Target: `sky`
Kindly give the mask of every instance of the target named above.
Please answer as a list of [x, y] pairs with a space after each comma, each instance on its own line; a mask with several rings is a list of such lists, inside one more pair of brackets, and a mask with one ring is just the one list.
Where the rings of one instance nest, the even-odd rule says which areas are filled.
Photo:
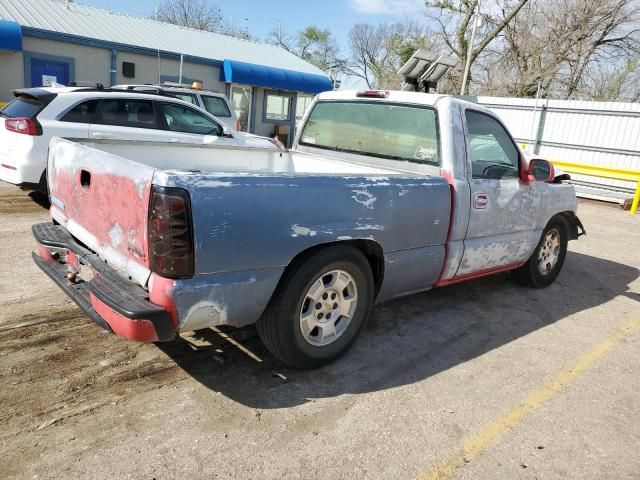
[[[238, 26], [246, 27], [252, 34], [262, 40], [281, 22], [283, 30], [293, 33], [309, 25], [315, 25], [321, 28], [328, 28], [334, 33], [344, 53], [347, 49], [349, 32], [353, 24], [363, 22], [376, 23], [409, 17], [410, 18], [423, 17], [424, 7], [424, 0], [324, 0], [320, 1], [296, 0], [210, 0], [220, 8], [224, 17]], [[77, 3], [88, 5], [137, 16], [148, 17], [153, 12], [158, 0], [78, 0]]]

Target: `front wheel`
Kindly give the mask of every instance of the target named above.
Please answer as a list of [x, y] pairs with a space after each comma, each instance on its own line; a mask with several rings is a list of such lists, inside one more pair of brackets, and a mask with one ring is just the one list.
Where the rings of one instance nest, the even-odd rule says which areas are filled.
[[556, 279], [562, 268], [566, 256], [568, 240], [567, 228], [565, 223], [561, 218], [557, 217], [551, 220], [544, 229], [540, 241], [529, 260], [520, 268], [512, 272], [514, 279], [520, 283], [537, 288], [543, 288], [548, 286]]
[[266, 310], [257, 324], [258, 334], [265, 345], [278, 359], [291, 366], [299, 368], [314, 368], [330, 362], [342, 355], [352, 345], [364, 324], [373, 300], [373, 278], [370, 266], [362, 253], [351, 246], [336, 246], [319, 251], [292, 268], [285, 276]]

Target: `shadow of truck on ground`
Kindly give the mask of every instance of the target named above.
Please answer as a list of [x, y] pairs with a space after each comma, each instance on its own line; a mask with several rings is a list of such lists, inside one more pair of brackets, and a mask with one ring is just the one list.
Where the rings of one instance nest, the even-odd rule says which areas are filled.
[[376, 307], [360, 337], [348, 353], [334, 363], [314, 371], [299, 371], [286, 368], [267, 352], [258, 337], [254, 327], [220, 329], [243, 347], [239, 348], [211, 329], [196, 332], [190, 341], [184, 339], [157, 345], [192, 377], [207, 387], [247, 406], [260, 409], [281, 408], [303, 404], [310, 399], [376, 391], [417, 382], [488, 352], [573, 314], [601, 305], [622, 294], [640, 302], [640, 295], [629, 291], [628, 285], [638, 277], [638, 269], [625, 265], [569, 251], [562, 273], [552, 286], [541, 290], [524, 288], [511, 281], [509, 274], [502, 274], [406, 297]]

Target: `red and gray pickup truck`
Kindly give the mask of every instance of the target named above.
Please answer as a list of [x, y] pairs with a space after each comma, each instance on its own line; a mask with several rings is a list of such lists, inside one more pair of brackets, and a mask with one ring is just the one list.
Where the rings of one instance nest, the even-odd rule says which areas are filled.
[[32, 227], [38, 246], [33, 260], [97, 323], [125, 338], [146, 342], [171, 341], [177, 333], [224, 324], [239, 326], [256, 323], [261, 339], [274, 355], [287, 364], [303, 368], [315, 367], [340, 357], [356, 339], [373, 304], [404, 295], [509, 270], [517, 281], [537, 288], [549, 286], [561, 271], [569, 242], [585, 232], [576, 215], [576, 197], [572, 186], [561, 182], [550, 163], [540, 159], [526, 160], [499, 118], [478, 105], [447, 96], [383, 91], [321, 93], [309, 108], [290, 151], [117, 141], [92, 141], [54, 138], [50, 146], [48, 173], [52, 222]]

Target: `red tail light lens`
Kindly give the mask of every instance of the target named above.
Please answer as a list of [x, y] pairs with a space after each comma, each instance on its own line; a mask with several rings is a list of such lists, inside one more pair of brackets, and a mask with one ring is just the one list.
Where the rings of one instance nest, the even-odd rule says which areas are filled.
[[236, 129], [237, 131], [241, 131], [241, 125], [239, 119], [236, 123]]
[[33, 120], [29, 118], [24, 118], [18, 117], [16, 118], [9, 118], [5, 119], [5, 128], [8, 130], [16, 133], [34, 136], [38, 135], [38, 129], [37, 125]]
[[150, 267], [153, 272], [163, 277], [170, 278], [191, 278], [194, 273], [193, 236], [192, 221], [189, 196], [186, 190], [178, 188], [160, 187], [154, 186], [151, 195], [149, 215], [149, 247]]

